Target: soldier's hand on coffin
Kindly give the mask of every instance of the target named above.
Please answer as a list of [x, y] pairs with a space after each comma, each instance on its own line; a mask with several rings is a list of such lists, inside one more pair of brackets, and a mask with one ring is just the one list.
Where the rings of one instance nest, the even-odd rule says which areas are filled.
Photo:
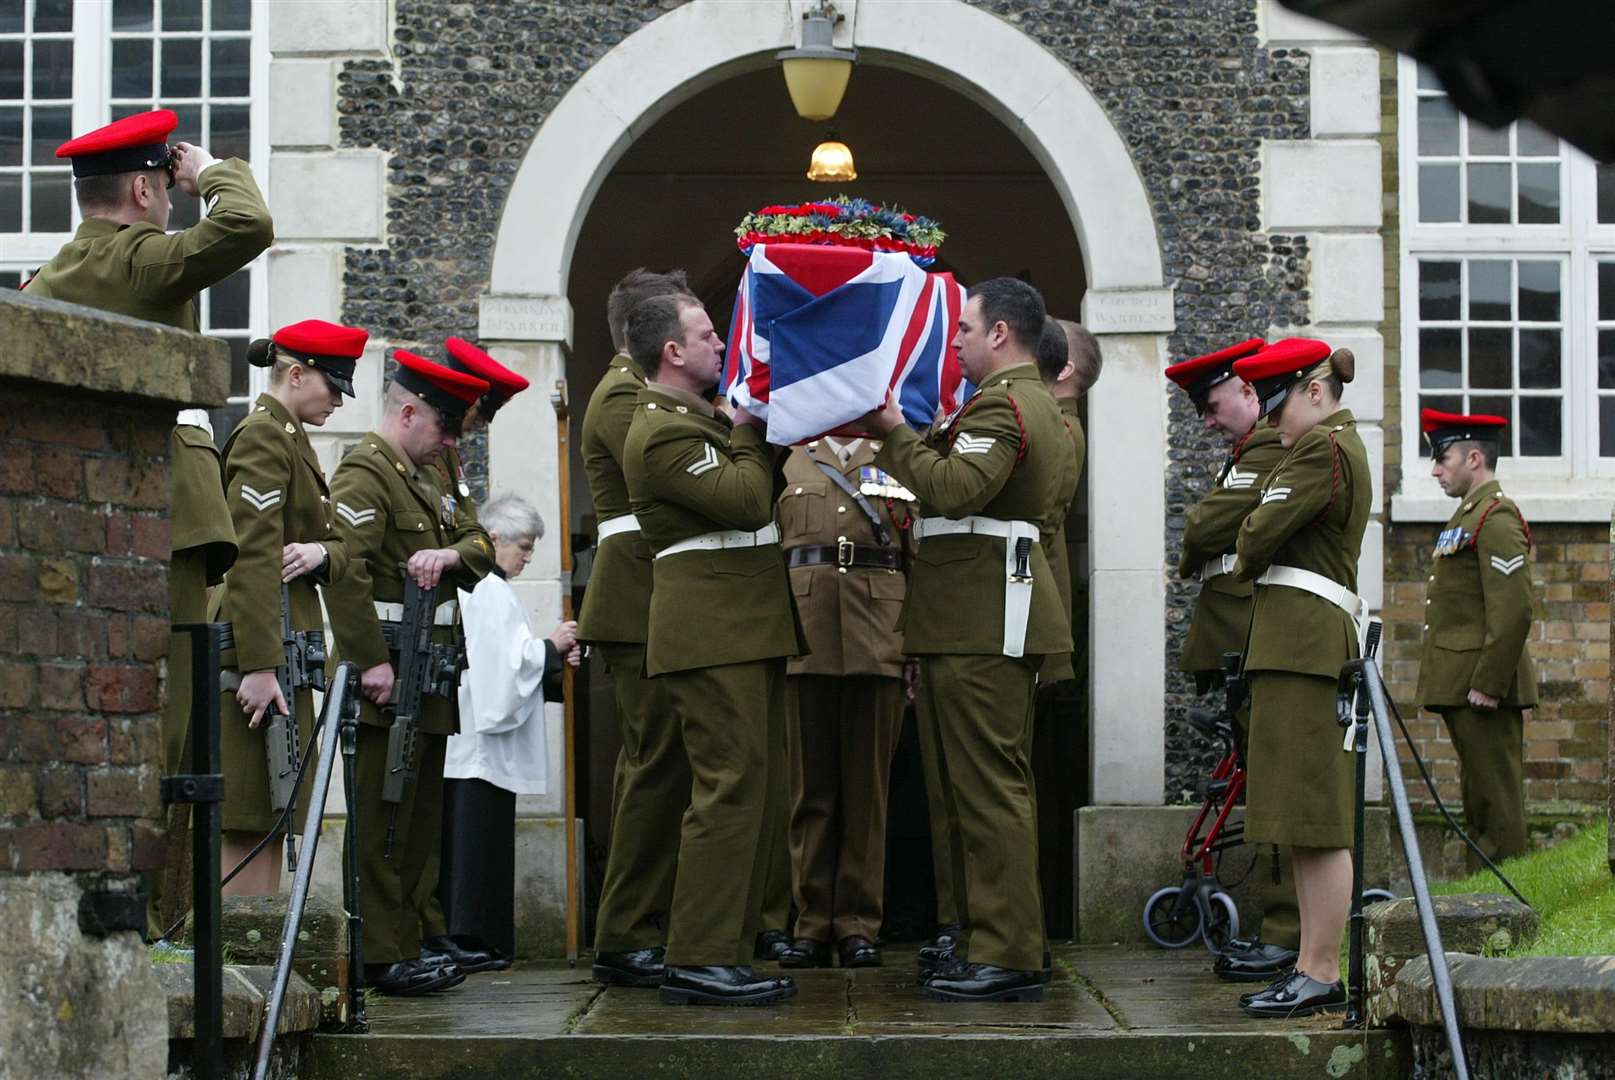
[[392, 696], [395, 675], [391, 662], [383, 662], [362, 672], [360, 676], [360, 689], [364, 697], [378, 706], [389, 704]]
[[1481, 710], [1494, 710], [1498, 707], [1500, 699], [1472, 688], [1467, 695], [1468, 701], [1471, 706]]
[[288, 706], [280, 690], [274, 669], [243, 674], [236, 696], [239, 705], [250, 714], [249, 728], [255, 729], [260, 726], [267, 711], [273, 706], [280, 715], [288, 712]]
[[326, 551], [317, 543], [294, 543], [285, 544], [283, 551], [282, 580], [284, 584], [300, 576], [317, 571], [325, 563]]
[[438, 584], [444, 572], [459, 566], [461, 560], [459, 552], [450, 548], [428, 549], [418, 551], [411, 556], [407, 565], [407, 571], [422, 589], [430, 589]]
[[879, 436], [884, 436], [904, 424], [905, 420], [900, 407], [889, 391], [882, 408], [867, 413], [860, 421], [861, 425]]

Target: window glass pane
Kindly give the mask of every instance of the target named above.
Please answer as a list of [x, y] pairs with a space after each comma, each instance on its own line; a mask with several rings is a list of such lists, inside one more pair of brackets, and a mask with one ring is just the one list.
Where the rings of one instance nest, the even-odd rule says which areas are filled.
[[1428, 223], [1455, 222], [1460, 221], [1459, 166], [1421, 164], [1418, 169], [1419, 185], [1419, 221]]
[[199, 219], [201, 200], [185, 194], [177, 187], [169, 191], [172, 202], [172, 211], [168, 227], [170, 232], [181, 230], [196, 224]]
[[1456, 329], [1443, 329], [1421, 328], [1419, 332], [1419, 353], [1420, 387], [1433, 389], [1456, 388], [1461, 387], [1461, 340], [1460, 331]]
[[33, 30], [37, 33], [49, 33], [70, 32], [72, 28], [72, 0], [36, 0], [33, 24]]
[[1458, 127], [1458, 112], [1448, 98], [1420, 98], [1417, 109], [1418, 154], [1428, 156], [1456, 156], [1459, 150]]
[[1442, 85], [1434, 72], [1425, 65], [1416, 65], [1416, 84], [1419, 90], [1442, 90]]
[[[1500, 416], [1508, 420], [1512, 430], [1514, 414], [1514, 398], [1505, 396], [1471, 396], [1468, 400], [1468, 410], [1462, 410], [1472, 414], [1483, 414]], [[1500, 456], [1513, 456], [1513, 435], [1510, 431], [1501, 442]]]
[[13, 33], [22, 32], [24, 28], [23, 19], [23, 0], [0, 0], [0, 33]]
[[1598, 294], [1597, 319], [1615, 321], [1615, 260], [1598, 263]]
[[1615, 330], [1606, 329], [1598, 331], [1598, 384], [1601, 389], [1615, 389]]
[[112, 97], [117, 98], [150, 98], [153, 94], [153, 76], [152, 43], [148, 40], [120, 40], [112, 42]]
[[1512, 331], [1505, 328], [1472, 328], [1468, 331], [1469, 351], [1469, 385], [1474, 388], [1499, 389], [1512, 389]]
[[210, 304], [208, 323], [209, 329], [246, 329], [249, 321], [250, 271], [241, 269], [209, 290]]
[[0, 271], [0, 289], [10, 289], [15, 290], [21, 287], [23, 275], [21, 271]]
[[249, 343], [247, 338], [242, 337], [226, 338], [231, 354], [230, 368], [231, 372], [231, 382], [230, 395], [238, 397], [247, 395], [250, 387], [250, 366], [246, 361], [246, 351]]
[[30, 178], [30, 230], [36, 232], [67, 232], [71, 230], [69, 174], [54, 170], [46, 172], [33, 172]]
[[212, 106], [210, 110], [211, 117], [209, 150], [218, 158], [238, 157], [244, 160], [250, 160], [250, 118], [248, 106]]
[[1557, 322], [1561, 319], [1560, 290], [1560, 268], [1557, 262], [1523, 261], [1518, 262], [1519, 292], [1519, 317], [1521, 321]]
[[1560, 217], [1559, 166], [1555, 163], [1543, 164], [1522, 164], [1517, 168], [1518, 190], [1518, 221], [1522, 224], [1558, 224]]
[[251, 43], [249, 39], [213, 40], [211, 46], [210, 94], [219, 97], [247, 97], [250, 92], [250, 53]]
[[1467, 166], [1468, 198], [1468, 221], [1473, 224], [1506, 224], [1510, 222], [1510, 213], [1513, 201], [1511, 190], [1511, 167], [1506, 164], [1477, 164]]
[[72, 96], [73, 46], [70, 40], [36, 41], [32, 45], [33, 62], [32, 83], [33, 97], [37, 100], [70, 100]]
[[183, 40], [163, 39], [161, 58], [161, 95], [166, 98], [185, 97], [197, 97], [201, 95], [201, 41], [197, 39]]
[[228, 30], [247, 30], [251, 28], [251, 0], [211, 0], [211, 29], [215, 31]]
[[1526, 388], [1559, 388], [1562, 384], [1561, 341], [1562, 330], [1522, 329], [1519, 333], [1519, 362], [1520, 386]]
[[22, 231], [21, 214], [21, 175], [17, 173], [0, 173], [0, 232], [18, 232]]
[[0, 108], [0, 166], [16, 166], [22, 164], [23, 146], [23, 112], [21, 108]]
[[248, 407], [245, 403], [233, 404], [209, 411], [209, 419], [213, 429], [216, 445], [222, 446], [238, 423], [245, 417]]
[[1471, 260], [1468, 265], [1469, 273], [1469, 319], [1479, 321], [1506, 321], [1511, 318], [1512, 304], [1511, 262], [1501, 260]]
[[178, 122], [177, 127], [170, 137], [170, 143], [184, 140], [206, 146], [202, 124], [202, 107], [195, 105], [174, 107]]
[[1562, 452], [1562, 399], [1557, 396], [1547, 397], [1525, 397], [1520, 399], [1519, 406], [1518, 437], [1521, 456], [1559, 456]]
[[55, 148], [71, 138], [71, 106], [58, 107], [37, 107], [32, 110], [33, 129], [32, 134], [32, 161], [35, 165], [56, 163]]
[[[1420, 261], [1419, 265], [1419, 319], [1426, 321], [1456, 320], [1460, 318], [1460, 262]], [[1611, 274], [1613, 283], [1615, 283], [1615, 274]]]
[[1489, 128], [1470, 118], [1467, 123], [1468, 135], [1468, 150], [1471, 155], [1507, 157], [1510, 153], [1510, 131], [1508, 127], [1498, 128]]
[[166, 31], [198, 31], [202, 29], [202, 7], [201, 0], [162, 0], [162, 29]]
[[23, 66], [23, 44], [19, 42], [0, 42], [0, 98], [11, 99], [22, 99], [24, 83]]
[[1597, 219], [1600, 224], [1615, 224], [1615, 164], [1600, 163], [1597, 168]]
[[1559, 152], [1559, 140], [1556, 136], [1527, 121], [1521, 121], [1516, 124], [1517, 140], [1517, 155], [1524, 157], [1540, 157], [1557, 156]]
[[152, 0], [114, 0], [112, 18], [114, 31], [150, 31], [153, 27]]
[[1615, 456], [1615, 397], [1607, 396], [1599, 398], [1600, 456]]

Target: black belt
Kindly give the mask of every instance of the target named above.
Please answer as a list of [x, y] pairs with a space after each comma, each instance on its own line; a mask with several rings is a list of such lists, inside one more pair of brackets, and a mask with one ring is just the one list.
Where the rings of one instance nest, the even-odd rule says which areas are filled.
[[842, 541], [833, 545], [809, 545], [787, 549], [788, 564], [791, 568], [824, 565], [833, 565], [843, 570], [850, 568], [862, 568], [896, 570], [901, 568], [901, 553], [898, 549], [857, 545], [850, 541]]

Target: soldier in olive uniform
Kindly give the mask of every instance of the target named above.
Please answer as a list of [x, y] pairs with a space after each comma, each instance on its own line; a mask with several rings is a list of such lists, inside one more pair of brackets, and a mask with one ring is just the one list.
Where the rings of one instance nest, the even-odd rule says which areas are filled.
[[624, 468], [624, 447], [647, 374], [628, 352], [627, 325], [630, 312], [647, 298], [685, 293], [683, 271], [660, 274], [637, 268], [619, 281], [608, 298], [607, 313], [615, 353], [590, 398], [581, 432], [582, 457], [599, 526], [596, 552], [579, 620], [579, 640], [591, 642], [604, 659], [611, 681], [622, 744], [614, 772], [610, 841], [598, 912], [592, 975], [598, 982], [657, 987], [664, 974], [663, 960], [677, 864], [681, 820], [691, 796], [690, 772], [665, 683], [645, 675], [645, 653], [653, 569], [652, 551], [632, 511]]
[[706, 400], [721, 371], [723, 345], [704, 310], [693, 297], [660, 296], [641, 301], [628, 318], [629, 351], [649, 378], [625, 441], [623, 461], [633, 512], [655, 555], [645, 661], [646, 674], [664, 684], [693, 778], [689, 805], [684, 816], [660, 997], [666, 1003], [759, 1004], [780, 1001], [796, 992], [791, 979], [760, 977], [750, 969], [771, 847], [784, 829], [784, 658], [805, 652], [773, 514], [773, 456], [757, 419], [740, 409], [732, 423]]
[[941, 780], [962, 931], [952, 958], [935, 969], [925, 987], [935, 998], [972, 1000], [1041, 1000], [1044, 927], [1037, 871], [1037, 840], [1030, 746], [1036, 673], [1048, 655], [1071, 652], [1069, 621], [1040, 539], [1057, 527], [1076, 462], [1058, 406], [1042, 384], [1035, 361], [1046, 313], [1039, 293], [1021, 281], [999, 278], [972, 287], [954, 339], [965, 374], [979, 389], [962, 408], [923, 437], [905, 425], [895, 400], [864, 419], [885, 441], [876, 461], [916, 494], [927, 515], [914, 526], [919, 545], [904, 611], [904, 651], [921, 659], [917, 721], [928, 772]]
[[1529, 528], [1517, 506], [1501, 490], [1494, 473], [1506, 418], [1484, 415], [1459, 415], [1424, 409], [1420, 421], [1432, 453], [1432, 471], [1445, 493], [1462, 501], [1438, 538], [1430, 577], [1417, 699], [1424, 707], [1442, 715], [1459, 756], [1465, 821], [1474, 840], [1490, 859], [1522, 854], [1528, 847], [1523, 788], [1523, 710], [1537, 704], [1537, 676], [1526, 645], [1533, 620]]
[[829, 967], [831, 942], [837, 946], [841, 967], [879, 966], [882, 960], [875, 942], [883, 921], [888, 779], [901, 728], [904, 693], [901, 636], [895, 629], [907, 585], [902, 558], [913, 496], [874, 464], [881, 443], [825, 437], [793, 450], [784, 463], [785, 486], [776, 506], [794, 594], [811, 653], [788, 663], [786, 733], [790, 773], [789, 856], [798, 917], [790, 950], [779, 960], [784, 967]]
[[[433, 641], [452, 644], [458, 631], [452, 587], [472, 588], [494, 549], [484, 529], [467, 521], [439, 488], [428, 463], [456, 441], [466, 409], [488, 390], [488, 383], [399, 350], [394, 355], [399, 367], [387, 391], [381, 424], [346, 456], [332, 479], [338, 534], [348, 547], [348, 574], [327, 590], [327, 607], [335, 636], [335, 657], [358, 665], [363, 705], [356, 762], [360, 897], [364, 918], [365, 982], [384, 993], [410, 995], [453, 986], [465, 975], [452, 961], [422, 956], [421, 914], [438, 883], [429, 873], [440, 857], [444, 751], [455, 726], [455, 702], [429, 693], [421, 699], [415, 752], [417, 776], [395, 808], [382, 801], [397, 663], [383, 626], [401, 618], [406, 571], [423, 589], [440, 586]], [[386, 852], [386, 837], [392, 820], [397, 826], [391, 853]]]
[[1236, 578], [1257, 584], [1245, 669], [1249, 673], [1251, 707], [1245, 835], [1252, 842], [1291, 846], [1302, 923], [1297, 965], [1242, 1003], [1249, 1015], [1283, 1018], [1338, 1008], [1346, 1001], [1337, 961], [1350, 900], [1354, 797], [1352, 756], [1343, 751], [1334, 707], [1340, 666], [1359, 655], [1359, 621], [1367, 614], [1357, 590], [1357, 567], [1372, 500], [1368, 459], [1351, 413], [1339, 405], [1343, 385], [1355, 376], [1355, 361], [1349, 350], [1332, 350], [1322, 341], [1298, 338], [1279, 342], [1235, 363], [1234, 373], [1255, 389], [1264, 415], [1288, 451], [1263, 486], [1260, 501], [1241, 524], [1236, 544]]
[[[1267, 477], [1286, 453], [1276, 429], [1260, 424], [1260, 403], [1250, 385], [1233, 375], [1233, 363], [1264, 348], [1264, 339], [1256, 338], [1168, 367], [1165, 374], [1189, 396], [1206, 429], [1217, 432], [1230, 446], [1230, 454], [1219, 471], [1212, 489], [1187, 516], [1178, 571], [1181, 578], [1202, 584], [1180, 660], [1180, 669], [1193, 675], [1198, 694], [1223, 691], [1222, 655], [1244, 652], [1250, 625], [1253, 585], [1232, 574], [1239, 527], [1259, 502]], [[1288, 849], [1270, 847], [1258, 868], [1262, 935], [1232, 940], [1213, 964], [1218, 976], [1231, 981], [1266, 981], [1294, 964], [1300, 939], [1300, 923]], [[1247, 701], [1231, 718], [1242, 757], [1248, 755], [1249, 710]]]
[[[263, 721], [294, 706], [299, 748], [307, 746], [314, 716], [313, 688], [300, 688], [288, 703], [277, 681], [277, 670], [285, 665], [282, 611], [285, 585], [293, 631], [322, 631], [324, 621], [316, 585], [341, 579], [348, 555], [335, 530], [335, 515], [323, 472], [304, 425], [322, 426], [353, 388], [353, 372], [368, 336], [366, 331], [311, 319], [279, 329], [269, 340], [254, 341], [247, 352], [251, 364], [272, 368], [269, 388], [231, 435], [224, 449], [224, 483], [240, 546], [240, 556], [211, 602], [212, 620], [231, 623], [235, 646], [222, 654], [221, 757], [227, 784], [223, 809], [223, 860], [228, 868], [246, 856], [262, 836], [276, 827], [279, 815], [271, 804]], [[278, 837], [226, 887], [234, 895], [272, 894], [279, 890], [282, 842]], [[295, 834], [301, 823], [290, 821], [286, 832]]]

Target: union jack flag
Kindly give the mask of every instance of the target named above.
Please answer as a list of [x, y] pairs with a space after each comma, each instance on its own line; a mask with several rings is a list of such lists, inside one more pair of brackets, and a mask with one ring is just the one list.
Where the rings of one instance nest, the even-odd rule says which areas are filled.
[[906, 254], [819, 245], [759, 244], [753, 249], [739, 288], [728, 339], [722, 390], [733, 403], [766, 420], [769, 442], [789, 446], [834, 430], [881, 406], [890, 389], [910, 424], [920, 428], [956, 411], [970, 393], [951, 342], [966, 294], [950, 273], [926, 273]]

